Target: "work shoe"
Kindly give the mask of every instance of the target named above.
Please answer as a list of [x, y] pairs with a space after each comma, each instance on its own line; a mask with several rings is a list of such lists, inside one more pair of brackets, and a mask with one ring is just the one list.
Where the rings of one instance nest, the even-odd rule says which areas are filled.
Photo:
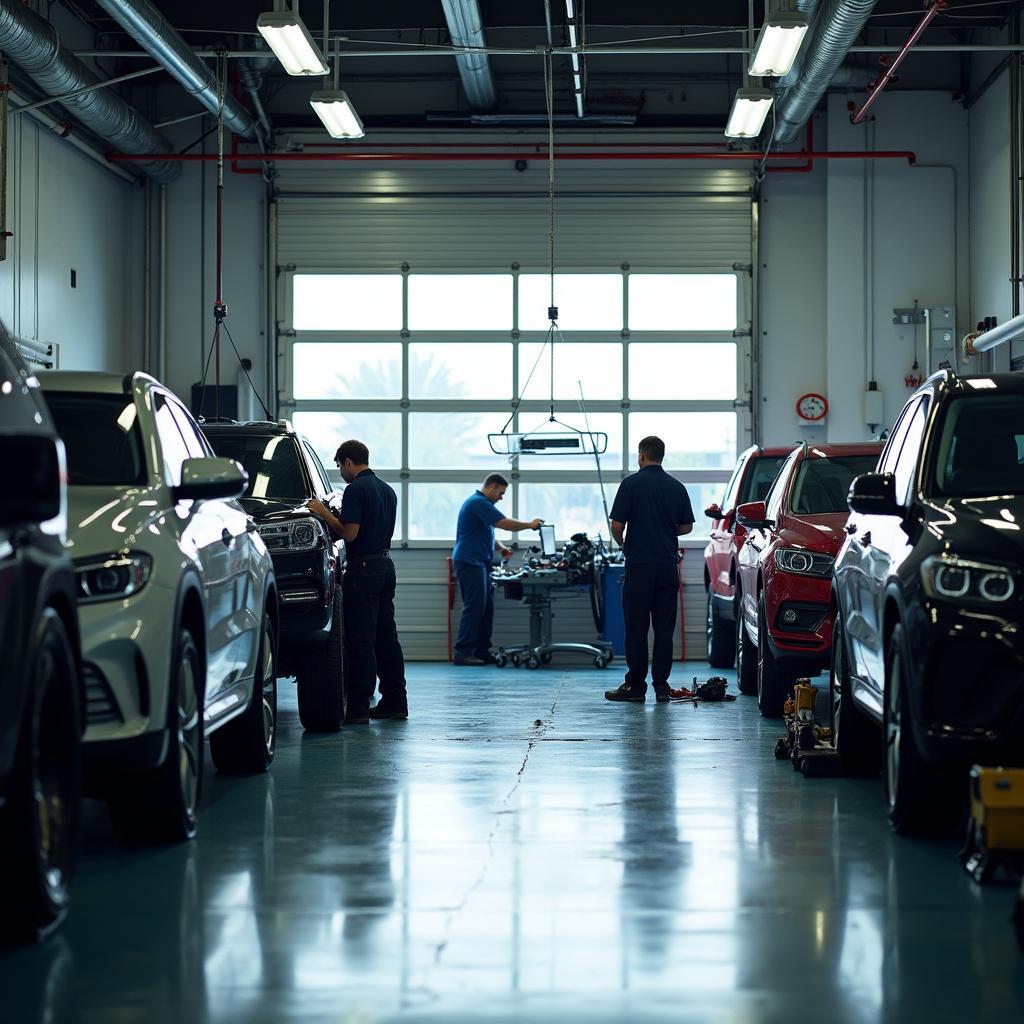
[[495, 665], [497, 660], [495, 654], [488, 652], [484, 654], [475, 656], [482, 662], [487, 665]]
[[668, 685], [661, 686], [654, 687], [657, 702], [660, 703], [669, 702], [671, 698], [670, 693], [670, 689]]
[[456, 657], [453, 659], [453, 663], [458, 666], [472, 666], [481, 667], [487, 664], [483, 659], [474, 656], [472, 657]]
[[375, 720], [407, 720], [409, 716], [408, 713], [408, 708], [390, 707], [381, 701], [369, 710], [369, 718]]
[[344, 725], [361, 725], [370, 724], [369, 712], [349, 711], [345, 714]]
[[616, 689], [605, 692], [605, 699], [614, 702], [628, 702], [645, 703], [645, 695], [634, 691], [629, 688], [628, 684], [624, 683]]

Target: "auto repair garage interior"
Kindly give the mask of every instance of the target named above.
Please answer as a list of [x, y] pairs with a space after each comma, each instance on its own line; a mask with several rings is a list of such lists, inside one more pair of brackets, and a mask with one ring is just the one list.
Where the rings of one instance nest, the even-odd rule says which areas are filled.
[[[12, 1023], [61, 1022], [899, 1021], [1024, 1021], [1024, 546], [1024, 319], [1021, 314], [1024, 4], [1013, 0], [407, 0], [379, 5], [347, 0], [0, 0], [0, 322], [0, 449], [8, 475], [0, 501], [0, 865], [0, 1017]], [[409, 708], [376, 632], [384, 715], [353, 696], [375, 638], [352, 610], [393, 565]], [[396, 495], [389, 558], [346, 534], [345, 486]], [[651, 614], [629, 603], [653, 570], [661, 581], [652, 676], [626, 675], [626, 634], [642, 649]], [[471, 498], [494, 570], [453, 558], [457, 520]], [[615, 496], [630, 475], [687, 491], [690, 507]], [[670, 520], [669, 558], [651, 566], [639, 555], [655, 510]], [[494, 588], [493, 633], [458, 634], [473, 615]], [[365, 443], [376, 476], [351, 483], [365, 460], [337, 454], [350, 439]]]

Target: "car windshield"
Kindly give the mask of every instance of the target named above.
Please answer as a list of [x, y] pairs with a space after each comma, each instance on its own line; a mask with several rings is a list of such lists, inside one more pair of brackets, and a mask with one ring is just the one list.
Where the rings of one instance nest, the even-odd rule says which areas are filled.
[[207, 436], [217, 455], [237, 460], [248, 473], [249, 481], [245, 497], [280, 499], [305, 499], [311, 494], [295, 442], [290, 435], [253, 435], [223, 434], [211, 431]]
[[46, 392], [45, 397], [66, 450], [69, 484], [73, 486], [134, 486], [147, 484], [147, 472], [136, 406], [132, 398], [124, 395], [98, 393]]
[[803, 459], [799, 467], [791, 498], [791, 509], [794, 515], [813, 515], [833, 513], [848, 513], [847, 497], [853, 478], [874, 471], [878, 460], [876, 454], [847, 456]]
[[953, 399], [945, 413], [935, 460], [935, 485], [939, 495], [949, 497], [976, 497], [992, 495], [1024, 494], [1024, 395], [1011, 393], [981, 395], [976, 393]]
[[737, 504], [761, 501], [765, 500], [778, 474], [779, 470], [787, 456], [772, 457], [762, 456], [756, 458], [744, 484], [744, 492]]

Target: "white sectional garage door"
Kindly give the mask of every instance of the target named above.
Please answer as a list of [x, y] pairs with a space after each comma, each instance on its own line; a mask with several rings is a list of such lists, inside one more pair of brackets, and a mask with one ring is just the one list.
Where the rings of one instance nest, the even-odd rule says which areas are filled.
[[[512, 161], [282, 163], [276, 180], [280, 379], [283, 407], [331, 466], [337, 443], [353, 435], [368, 441], [374, 466], [400, 491], [400, 569], [399, 622], [409, 657], [444, 657], [447, 645], [446, 557], [458, 505], [488, 471], [504, 471], [514, 483], [503, 506], [508, 515], [539, 515], [557, 524], [563, 540], [578, 530], [604, 529], [601, 491], [594, 461], [576, 456], [512, 466], [490, 452], [485, 435], [500, 430], [522, 397], [512, 428], [536, 430], [547, 416], [550, 390], [546, 332], [548, 241], [547, 164], [525, 156], [527, 169], [517, 172]], [[578, 392], [582, 386], [592, 429], [607, 432], [610, 446], [601, 463], [609, 502], [640, 437], [659, 432], [670, 448], [666, 466], [689, 486], [700, 530], [707, 529], [701, 511], [722, 489], [738, 449], [748, 443], [748, 416], [738, 411], [748, 393], [752, 212], [749, 171], [701, 162], [560, 160], [556, 169], [556, 295], [563, 337], [556, 351], [556, 415], [582, 426]], [[689, 651], [702, 651], [700, 558], [695, 550], [685, 562]], [[566, 602], [560, 625], [577, 635], [588, 627], [589, 609]]]

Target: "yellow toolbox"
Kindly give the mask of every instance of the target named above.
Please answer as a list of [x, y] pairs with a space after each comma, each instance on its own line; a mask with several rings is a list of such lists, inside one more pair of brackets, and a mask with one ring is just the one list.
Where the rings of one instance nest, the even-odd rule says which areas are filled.
[[979, 882], [988, 881], [999, 867], [1019, 873], [1024, 863], [1024, 769], [1010, 769], [975, 765], [970, 772], [970, 806], [971, 814], [965, 846], [961, 859], [967, 871]]

